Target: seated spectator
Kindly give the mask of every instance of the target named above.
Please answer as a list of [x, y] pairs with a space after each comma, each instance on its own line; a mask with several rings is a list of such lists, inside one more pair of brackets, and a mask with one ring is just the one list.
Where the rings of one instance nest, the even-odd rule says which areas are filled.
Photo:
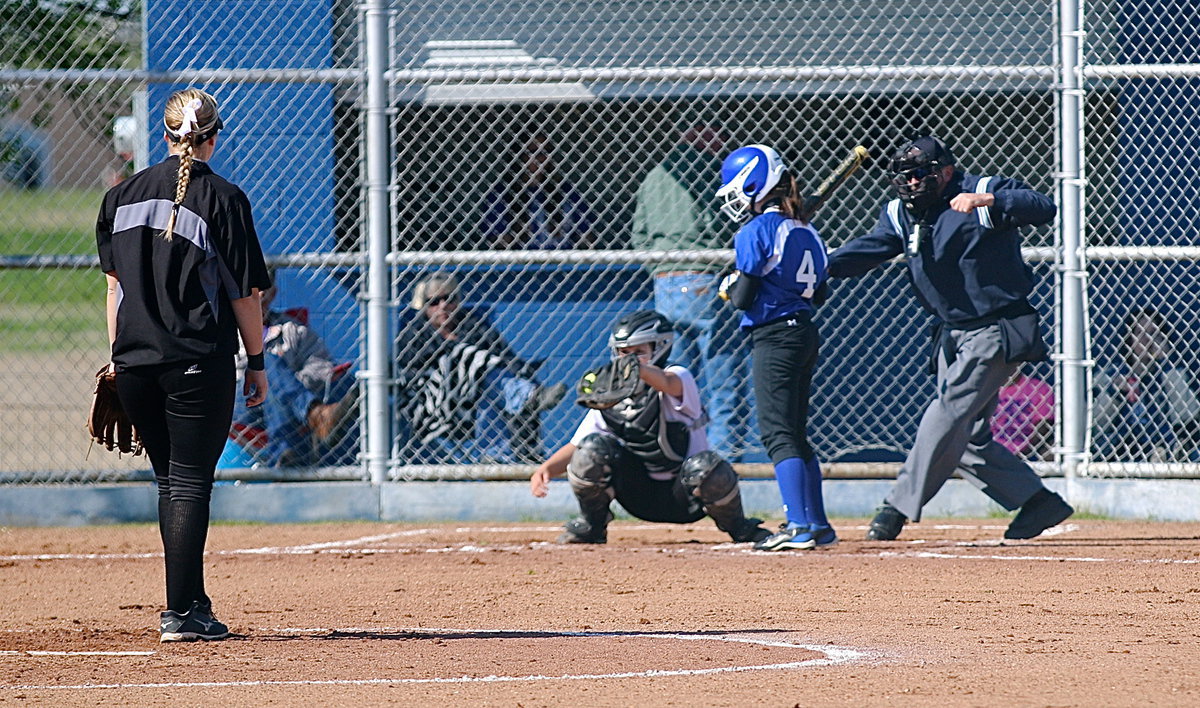
[[1193, 459], [1196, 455], [1195, 432], [1200, 416], [1200, 400], [1197, 396], [1193, 374], [1173, 361], [1170, 326], [1163, 314], [1151, 309], [1141, 309], [1131, 313], [1126, 317], [1121, 349], [1121, 362], [1107, 371], [1099, 370], [1093, 374], [1093, 424], [1097, 432], [1097, 447], [1099, 458], [1114, 461], [1173, 462]]
[[1054, 389], [1043, 380], [1026, 376], [1019, 368], [1000, 390], [998, 404], [990, 421], [994, 440], [1016, 455], [1028, 459], [1050, 460], [1052, 455], [1054, 412]]
[[592, 216], [580, 193], [558, 171], [552, 159], [549, 141], [545, 135], [537, 134], [527, 140], [518, 156], [520, 161], [507, 170], [486, 196], [481, 227], [483, 235], [493, 248], [543, 250], [587, 248], [592, 245]]
[[[270, 308], [278, 289], [274, 286], [262, 292], [265, 364], [271, 394], [263, 404], [247, 409], [242, 396], [237, 399], [230, 436], [249, 455], [255, 466], [273, 467], [316, 464], [322, 452], [335, 445], [348, 426], [357, 396], [352, 377], [344, 376], [350, 363], [335, 364], [324, 342], [302, 319]], [[239, 386], [245, 373], [246, 359], [244, 348], [236, 358]]]
[[401, 455], [419, 462], [464, 464], [482, 462], [506, 463], [541, 459], [540, 413], [557, 405], [565, 395], [565, 385], [541, 386], [533, 377], [540, 363], [529, 363], [520, 358], [495, 328], [470, 309], [462, 306], [458, 282], [451, 274], [436, 273], [423, 278], [414, 288], [411, 304], [420, 314], [407, 323], [400, 334], [397, 366], [401, 393], [399, 402], [407, 418], [409, 436]]

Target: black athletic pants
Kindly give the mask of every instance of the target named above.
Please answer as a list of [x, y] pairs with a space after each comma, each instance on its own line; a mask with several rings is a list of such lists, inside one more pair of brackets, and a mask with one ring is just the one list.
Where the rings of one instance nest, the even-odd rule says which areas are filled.
[[661, 523], [691, 523], [703, 518], [706, 514], [700, 501], [691, 495], [678, 475], [669, 480], [657, 480], [649, 477], [644, 462], [622, 447], [619, 458], [612, 463], [612, 482], [615, 498], [630, 515], [642, 520]]
[[193, 601], [208, 603], [203, 577], [203, 555], [209, 520], [209, 504], [216, 465], [225, 444], [231, 423], [235, 391], [235, 370], [233, 357], [219, 357], [190, 362], [126, 368], [117, 374], [117, 389], [122, 404], [140, 435], [150, 460], [158, 486], [159, 527], [164, 547], [168, 609], [180, 612], [190, 611]]
[[752, 372], [760, 436], [773, 464], [795, 456], [803, 460], [811, 459], [814, 453], [808, 441], [806, 432], [812, 376], [818, 362], [819, 334], [808, 313], [802, 312], [790, 318], [760, 326], [752, 330]]

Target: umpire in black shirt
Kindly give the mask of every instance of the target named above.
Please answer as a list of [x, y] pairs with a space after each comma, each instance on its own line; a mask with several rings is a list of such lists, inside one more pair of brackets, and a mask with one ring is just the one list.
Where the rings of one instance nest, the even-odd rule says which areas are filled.
[[253, 225], [249, 201], [240, 189], [213, 173], [204, 161], [212, 156], [222, 124], [216, 100], [204, 91], [188, 89], [170, 95], [164, 111], [165, 138], [171, 155], [164, 161], [133, 176], [106, 193], [97, 223], [97, 242], [101, 266], [108, 280], [107, 312], [109, 339], [119, 398], [144, 442], [158, 485], [159, 524], [165, 556], [167, 607], [160, 620], [160, 641], [213, 640], [228, 636], [228, 628], [214, 617], [204, 584], [203, 561], [215, 467], [229, 432], [235, 395], [235, 358], [240, 333], [250, 360], [243, 391], [252, 407], [267, 397], [260, 292], [271, 284]]
[[914, 291], [925, 309], [937, 318], [932, 358], [937, 374], [936, 394], [923, 414], [913, 446], [890, 493], [871, 524], [867, 539], [895, 540], [908, 520], [919, 521], [922, 508], [954, 472], [959, 472], [1007, 510], [1021, 509], [1004, 534], [1006, 538], [1032, 538], [1069, 517], [1074, 510], [1046, 487], [1029, 465], [992, 439], [990, 421], [1001, 388], [1022, 361], [1042, 361], [1047, 355], [1036, 312], [1027, 300], [1035, 282], [1021, 255], [1019, 227], [1049, 223], [1057, 214], [1053, 200], [1016, 180], [999, 176], [985, 177], [959, 171], [949, 148], [937, 137], [923, 136], [902, 146], [891, 158], [890, 169], [898, 197], [884, 206], [875, 229], [835, 250], [828, 265], [831, 278], [860, 276], [878, 265], [904, 253]]

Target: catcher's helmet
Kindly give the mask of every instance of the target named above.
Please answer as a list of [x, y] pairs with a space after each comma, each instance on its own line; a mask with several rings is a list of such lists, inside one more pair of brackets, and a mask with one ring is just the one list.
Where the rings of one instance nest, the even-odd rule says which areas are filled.
[[779, 183], [787, 169], [779, 155], [774, 149], [765, 145], [757, 144], [740, 147], [729, 154], [721, 165], [721, 186], [715, 194], [720, 203], [720, 210], [736, 222], [743, 222], [749, 214], [752, 205], [760, 201]]
[[931, 136], [922, 136], [912, 140], [901, 147], [893, 154], [890, 163], [891, 180], [901, 200], [911, 209], [923, 209], [933, 204], [937, 200], [940, 184], [941, 168], [955, 165], [955, 159], [949, 148], [938, 138]]
[[671, 322], [662, 314], [654, 310], [642, 310], [621, 317], [612, 327], [608, 343], [614, 359], [619, 357], [618, 349], [648, 343], [653, 345], [651, 361], [654, 365], [661, 367], [665, 365], [675, 338], [675, 333]]

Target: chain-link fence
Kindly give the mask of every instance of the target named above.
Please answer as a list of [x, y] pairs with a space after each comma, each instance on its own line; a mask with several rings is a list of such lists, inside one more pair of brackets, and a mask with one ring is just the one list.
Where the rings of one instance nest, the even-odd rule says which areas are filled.
[[[607, 357], [608, 326], [626, 311], [655, 306], [675, 321], [680, 337], [673, 357], [699, 375], [715, 448], [740, 463], [766, 462], [754, 423], [747, 342], [713, 294], [715, 273], [730, 262], [734, 225], [713, 210], [720, 156], [742, 143], [775, 145], [806, 186], [813, 188], [856, 143], [868, 146], [873, 159], [821, 212], [816, 223], [830, 248], [870, 230], [890, 193], [882, 164], [904, 135], [926, 130], [949, 139], [964, 170], [1016, 177], [1059, 200], [1059, 222], [1027, 233], [1027, 256], [1040, 283], [1033, 297], [1057, 356], [1005, 392], [1004, 438], [1051, 471], [1115, 474], [1196, 474], [1200, 460], [1193, 288], [1197, 153], [1198, 26], [1169, 2], [1113, 2], [1087, 7], [1018, 0], [964, 8], [912, 2], [657, 2], [296, 0], [213, 2], [176, 0], [0, 1], [0, 324], [5, 400], [0, 401], [0, 474], [12, 480], [102, 480], [144, 476], [145, 461], [87, 451], [83, 422], [91, 375], [106, 360], [102, 279], [96, 267], [91, 226], [105, 187], [166, 155], [158, 123], [168, 92], [196, 84], [218, 96], [226, 124], [212, 166], [247, 191], [279, 286], [272, 308], [276, 336], [299, 330], [324, 342], [322, 377], [305, 377], [281, 350], [274, 413], [237, 419], [221, 465], [226, 476], [272, 478], [402, 478], [515, 474], [568, 440], [582, 416], [570, 398], [581, 370]], [[902, 460], [933, 384], [925, 369], [928, 318], [910, 293], [902, 265], [838, 284], [819, 318], [824, 343], [813, 398], [811, 434], [821, 458], [845, 465]]]

